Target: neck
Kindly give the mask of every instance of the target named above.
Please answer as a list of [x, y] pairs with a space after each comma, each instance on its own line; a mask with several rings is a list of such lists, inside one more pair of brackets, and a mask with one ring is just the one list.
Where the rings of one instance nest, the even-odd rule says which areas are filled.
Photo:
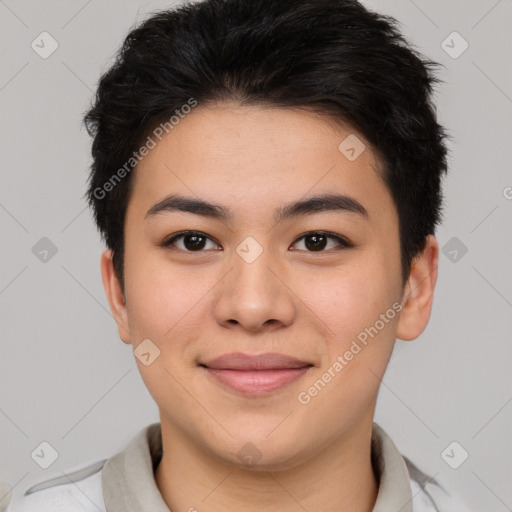
[[155, 480], [163, 498], [170, 510], [209, 512], [228, 512], [232, 510], [296, 512], [306, 510], [320, 510], [328, 512], [371, 512], [377, 497], [378, 487], [371, 463], [371, 435], [372, 419], [364, 425], [358, 424], [313, 457], [291, 468], [282, 470], [259, 470], [256, 466], [249, 470], [232, 464], [206, 452], [172, 424], [161, 422], [162, 428], [163, 457], [155, 473]]

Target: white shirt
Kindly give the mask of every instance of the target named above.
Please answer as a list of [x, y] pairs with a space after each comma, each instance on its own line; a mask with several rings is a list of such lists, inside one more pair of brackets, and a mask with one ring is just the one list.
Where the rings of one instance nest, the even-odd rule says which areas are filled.
[[[143, 428], [125, 449], [110, 459], [98, 460], [85, 466], [72, 468], [61, 476], [40, 482], [26, 490], [21, 497], [10, 503], [5, 512], [170, 512], [161, 495], [154, 478], [154, 472], [162, 456], [161, 426], [158, 422]], [[467, 506], [449, 494], [436, 482], [423, 473], [406, 458], [401, 455], [392, 441], [382, 428], [374, 422], [372, 433], [372, 463], [379, 481], [379, 489], [373, 512], [469, 512]], [[196, 507], [200, 512], [202, 503], [198, 502]], [[195, 500], [191, 499], [191, 510]]]

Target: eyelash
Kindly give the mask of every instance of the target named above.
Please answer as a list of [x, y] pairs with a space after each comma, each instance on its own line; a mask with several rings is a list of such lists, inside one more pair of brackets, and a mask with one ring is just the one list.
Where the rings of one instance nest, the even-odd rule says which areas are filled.
[[[194, 251], [172, 248], [172, 244], [188, 235], [194, 235], [202, 237], [214, 242], [217, 243], [214, 239], [202, 232], [198, 231], [185, 231], [174, 234], [162, 242], [161, 246], [167, 248], [171, 248], [171, 249], [189, 253], [195, 253], [206, 252], [202, 249]], [[317, 235], [324, 236], [332, 240], [335, 240], [341, 247], [333, 250], [341, 250], [354, 247], [354, 245], [346, 239], [333, 233], [324, 231], [312, 231], [302, 235], [294, 241], [293, 245], [309, 236], [313, 236]], [[329, 252], [333, 249], [323, 250], [317, 251], [304, 251], [311, 253], [322, 253]]]

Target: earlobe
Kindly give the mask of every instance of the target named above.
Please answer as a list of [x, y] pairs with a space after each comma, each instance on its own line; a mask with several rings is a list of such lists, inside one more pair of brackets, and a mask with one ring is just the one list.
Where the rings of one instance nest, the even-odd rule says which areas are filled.
[[101, 271], [104, 289], [109, 303], [110, 309], [117, 325], [119, 335], [122, 341], [128, 344], [131, 342], [128, 325], [127, 309], [125, 303], [125, 297], [120, 283], [116, 275], [112, 259], [113, 252], [108, 248], [102, 253], [101, 260]]
[[416, 339], [424, 330], [428, 323], [430, 317], [433, 301], [434, 288], [437, 280], [439, 248], [437, 241], [433, 235], [428, 235], [427, 242], [425, 248], [415, 259], [413, 262], [410, 274], [404, 293], [402, 304], [403, 308], [401, 312], [396, 334], [397, 338], [408, 341]]

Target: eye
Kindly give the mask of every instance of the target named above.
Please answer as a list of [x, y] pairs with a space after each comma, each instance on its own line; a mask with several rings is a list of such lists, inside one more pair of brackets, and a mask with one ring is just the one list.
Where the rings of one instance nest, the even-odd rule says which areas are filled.
[[[161, 245], [186, 252], [201, 252], [206, 249], [219, 250], [219, 245], [210, 237], [204, 233], [197, 231], [184, 231], [186, 232], [177, 233], [165, 240]], [[339, 250], [349, 248], [354, 246], [350, 242], [341, 236], [326, 232], [320, 231], [303, 234], [292, 246], [303, 241], [305, 249], [298, 249], [310, 252], [325, 252], [330, 249], [337, 249]], [[207, 246], [210, 242], [210, 247]]]
[[[200, 252], [204, 249], [217, 249], [219, 246], [208, 236], [202, 232], [194, 231], [187, 231], [179, 233], [173, 235], [162, 243], [162, 246], [174, 248], [187, 252]], [[208, 242], [211, 242], [211, 246], [206, 248]]]
[[307, 251], [310, 252], [327, 252], [323, 249], [329, 249], [333, 248], [332, 243], [329, 247], [329, 240], [334, 242], [334, 248], [339, 250], [349, 248], [354, 246], [349, 241], [342, 237], [327, 232], [320, 231], [316, 232], [310, 232], [300, 237], [294, 244], [303, 241]]

